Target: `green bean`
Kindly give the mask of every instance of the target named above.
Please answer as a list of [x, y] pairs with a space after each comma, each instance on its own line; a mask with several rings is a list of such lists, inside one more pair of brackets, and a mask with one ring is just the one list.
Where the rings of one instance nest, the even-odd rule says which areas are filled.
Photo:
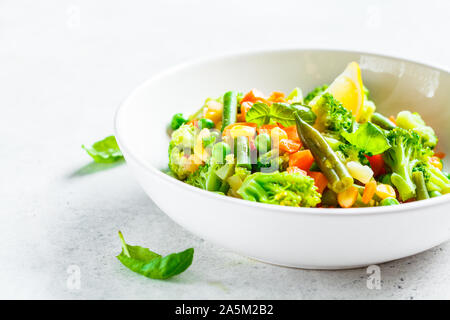
[[236, 166], [243, 167], [247, 168], [247, 169], [251, 170], [251, 162], [249, 148], [249, 142], [247, 137], [243, 136], [237, 136], [235, 140], [235, 150], [236, 162]]
[[396, 125], [390, 120], [379, 113], [375, 112], [372, 116], [370, 121], [375, 124], [379, 126], [384, 129], [389, 130], [396, 128]]
[[212, 156], [212, 160], [216, 163], [222, 164], [225, 163], [225, 159], [227, 155], [231, 153], [231, 151], [230, 146], [226, 143], [222, 141], [215, 144], [214, 145], [211, 152]]
[[438, 191], [431, 191], [429, 194], [430, 197], [432, 198], [440, 196], [442, 196], [442, 194]]
[[259, 154], [263, 154], [270, 150], [271, 150], [271, 137], [266, 133], [262, 133], [258, 135], [255, 140], [256, 147]]
[[397, 199], [390, 197], [386, 197], [388, 198], [383, 199], [380, 203], [381, 206], [385, 206], [396, 205], [400, 204]]
[[340, 161], [338, 157], [318, 131], [301, 119], [298, 113], [295, 113], [295, 115], [297, 126], [297, 130], [303, 143], [311, 152], [317, 164], [328, 181], [328, 187], [332, 190], [337, 193], [343, 192], [352, 185], [354, 181], [344, 164]]
[[323, 193], [321, 202], [323, 206], [330, 207], [337, 207], [338, 205], [337, 198], [337, 194], [333, 191], [330, 189], [326, 189]]
[[417, 171], [413, 172], [412, 177], [413, 181], [416, 186], [416, 199], [419, 200], [424, 200], [429, 198], [429, 195], [426, 186], [423, 174], [424, 173], [420, 171]]
[[222, 131], [223, 131], [225, 127], [236, 122], [237, 112], [237, 93], [234, 91], [230, 91], [225, 93], [223, 98], [224, 104], [223, 102], [222, 124]]

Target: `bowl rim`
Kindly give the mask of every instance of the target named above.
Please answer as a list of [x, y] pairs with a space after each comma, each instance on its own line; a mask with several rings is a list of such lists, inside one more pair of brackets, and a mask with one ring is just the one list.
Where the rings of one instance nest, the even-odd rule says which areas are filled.
[[260, 203], [231, 197], [222, 195], [212, 192], [197, 188], [170, 176], [155, 167], [132, 152], [124, 143], [118, 128], [121, 116], [125, 107], [134, 96], [143, 88], [165, 77], [187, 68], [220, 61], [226, 59], [230, 59], [254, 55], [274, 54], [284, 52], [315, 52], [344, 53], [364, 55], [395, 60], [409, 63], [428, 68], [445, 73], [450, 76], [450, 72], [442, 67], [423, 63], [409, 59], [405, 59], [400, 57], [364, 51], [327, 48], [318, 48], [284, 47], [286, 48], [247, 50], [220, 54], [187, 61], [168, 68], [155, 74], [133, 89], [119, 105], [116, 110], [114, 117], [114, 130], [116, 139], [123, 153], [145, 170], [150, 172], [157, 177], [167, 182], [186, 189], [186, 191], [199, 193], [216, 200], [272, 211], [281, 211], [288, 214], [302, 215], [327, 216], [358, 216], [379, 215], [397, 213], [401, 213], [423, 207], [434, 207], [450, 201], [450, 194], [443, 195], [438, 197], [391, 206], [366, 207], [354, 208], [315, 208], [293, 207], [271, 204]]

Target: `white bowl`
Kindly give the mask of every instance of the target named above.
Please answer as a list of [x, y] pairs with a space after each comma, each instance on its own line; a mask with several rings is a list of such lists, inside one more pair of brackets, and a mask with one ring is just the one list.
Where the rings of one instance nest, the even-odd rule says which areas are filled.
[[199, 108], [207, 97], [217, 97], [229, 90], [246, 91], [255, 87], [267, 93], [277, 90], [287, 92], [298, 86], [307, 92], [317, 85], [331, 82], [350, 61], [358, 61], [362, 69], [364, 84], [369, 88], [379, 111], [387, 115], [396, 114], [401, 108], [420, 112], [426, 121], [435, 128], [440, 139], [439, 150], [449, 150], [450, 111], [447, 105], [450, 100], [450, 76], [448, 72], [428, 66], [396, 58], [363, 53], [326, 50], [280, 50], [237, 54], [186, 64], [171, 69], [147, 81], [133, 92], [118, 109], [116, 117], [116, 135], [128, 165], [146, 192], [160, 208], [176, 222], [198, 236], [244, 255], [263, 261], [285, 266], [318, 269], [331, 269], [350, 268], [379, 263], [408, 256], [426, 250], [450, 239], [450, 195], [396, 206], [367, 208], [341, 209], [296, 208], [256, 203], [219, 195], [193, 187], [164, 174], [161, 170], [167, 168], [168, 159], [166, 126], [175, 112], [190, 114]]

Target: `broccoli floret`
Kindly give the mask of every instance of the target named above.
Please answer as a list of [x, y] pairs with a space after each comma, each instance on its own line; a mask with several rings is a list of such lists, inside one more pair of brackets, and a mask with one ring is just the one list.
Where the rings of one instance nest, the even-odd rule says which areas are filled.
[[358, 122], [363, 123], [370, 121], [371, 118], [376, 109], [376, 107], [373, 101], [369, 100], [364, 100], [364, 103], [361, 111]]
[[370, 166], [368, 159], [364, 156], [364, 151], [355, 146], [350, 144], [345, 144], [343, 143], [339, 145], [338, 149], [344, 156], [345, 157], [344, 161], [345, 163], [351, 161], [356, 161], [364, 165], [366, 165]]
[[416, 195], [414, 183], [412, 181], [412, 172], [414, 167], [420, 162], [419, 158], [422, 154], [423, 147], [420, 142], [420, 137], [413, 131], [400, 128], [395, 128], [389, 132], [387, 137], [392, 147], [386, 151], [383, 156], [384, 161], [392, 170], [391, 180], [393, 184], [399, 192], [401, 200], [405, 201], [412, 198]]
[[441, 193], [445, 194], [450, 192], [450, 179], [440, 170], [434, 166], [429, 163], [426, 156], [418, 165], [414, 167], [413, 171], [422, 171], [428, 192], [437, 191]]
[[411, 129], [415, 132], [421, 137], [423, 144], [427, 147], [434, 148], [438, 141], [437, 137], [434, 131], [431, 127], [427, 126], [421, 117], [417, 112], [413, 113], [406, 111], [402, 111], [398, 113], [396, 120], [396, 124], [400, 127], [406, 129]]
[[317, 115], [317, 118], [314, 127], [318, 130], [322, 132], [326, 130], [330, 131], [339, 132], [343, 130], [350, 132], [353, 126], [354, 119], [351, 112], [348, 110], [337, 100], [329, 93], [326, 93], [322, 95], [312, 107], [312, 111]]
[[319, 86], [314, 89], [306, 95], [306, 96], [303, 100], [304, 104], [309, 104], [309, 102], [313, 100], [315, 97], [320, 95], [323, 94], [328, 87], [328, 85], [324, 84], [326, 85]]
[[169, 168], [177, 179], [183, 180], [194, 171], [197, 167], [193, 161], [189, 156], [193, 154], [193, 150], [195, 141], [195, 127], [191, 125], [184, 124], [172, 133], [172, 138], [169, 144]]
[[198, 166], [198, 169], [187, 177], [186, 182], [187, 183], [199, 188], [210, 191], [220, 191], [222, 184], [222, 180], [217, 176], [216, 171], [222, 166], [217, 164], [206, 164]]
[[243, 199], [253, 201], [272, 204], [276, 204], [290, 206], [314, 207], [320, 202], [321, 196], [318, 192], [313, 179], [300, 173], [290, 173], [277, 171], [272, 173], [255, 173], [247, 177], [237, 192]]

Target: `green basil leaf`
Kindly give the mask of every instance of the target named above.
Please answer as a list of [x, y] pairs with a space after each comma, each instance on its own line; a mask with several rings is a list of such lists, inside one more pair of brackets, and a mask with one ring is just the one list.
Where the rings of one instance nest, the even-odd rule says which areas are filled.
[[190, 248], [182, 252], [170, 254], [164, 257], [143, 247], [128, 245], [125, 241], [121, 232], [119, 230], [119, 235], [122, 245], [122, 252], [117, 257], [122, 264], [131, 270], [152, 279], [167, 279], [183, 272], [192, 264], [194, 249]]
[[390, 148], [389, 142], [383, 131], [378, 127], [370, 122], [366, 122], [358, 127], [358, 128], [355, 132], [351, 133], [344, 131], [341, 134], [349, 143], [353, 145], [367, 153], [374, 155], [383, 153], [385, 151]]
[[286, 127], [291, 126], [296, 124], [295, 118], [294, 116], [294, 112], [296, 109], [292, 107], [288, 104], [282, 103], [273, 103], [271, 107], [270, 108], [270, 117], [272, 121], [279, 123]]
[[82, 148], [93, 158], [95, 162], [100, 163], [109, 163], [117, 161], [122, 159], [123, 155], [120, 149], [114, 136], [109, 136], [104, 139], [96, 142], [91, 147], [87, 147], [82, 144]]
[[270, 107], [266, 104], [262, 103], [255, 103], [246, 114], [246, 121], [248, 122], [255, 123], [259, 126], [271, 123], [279, 123], [286, 127], [295, 125], [296, 123], [294, 115], [295, 111], [299, 112], [300, 117], [305, 121], [310, 124], [314, 124], [316, 116], [309, 107], [296, 103], [290, 105], [286, 103], [273, 103]]
[[261, 126], [269, 123], [270, 121], [270, 108], [267, 104], [263, 103], [255, 103], [248, 111], [246, 114], [246, 122], [255, 123], [259, 126]]

